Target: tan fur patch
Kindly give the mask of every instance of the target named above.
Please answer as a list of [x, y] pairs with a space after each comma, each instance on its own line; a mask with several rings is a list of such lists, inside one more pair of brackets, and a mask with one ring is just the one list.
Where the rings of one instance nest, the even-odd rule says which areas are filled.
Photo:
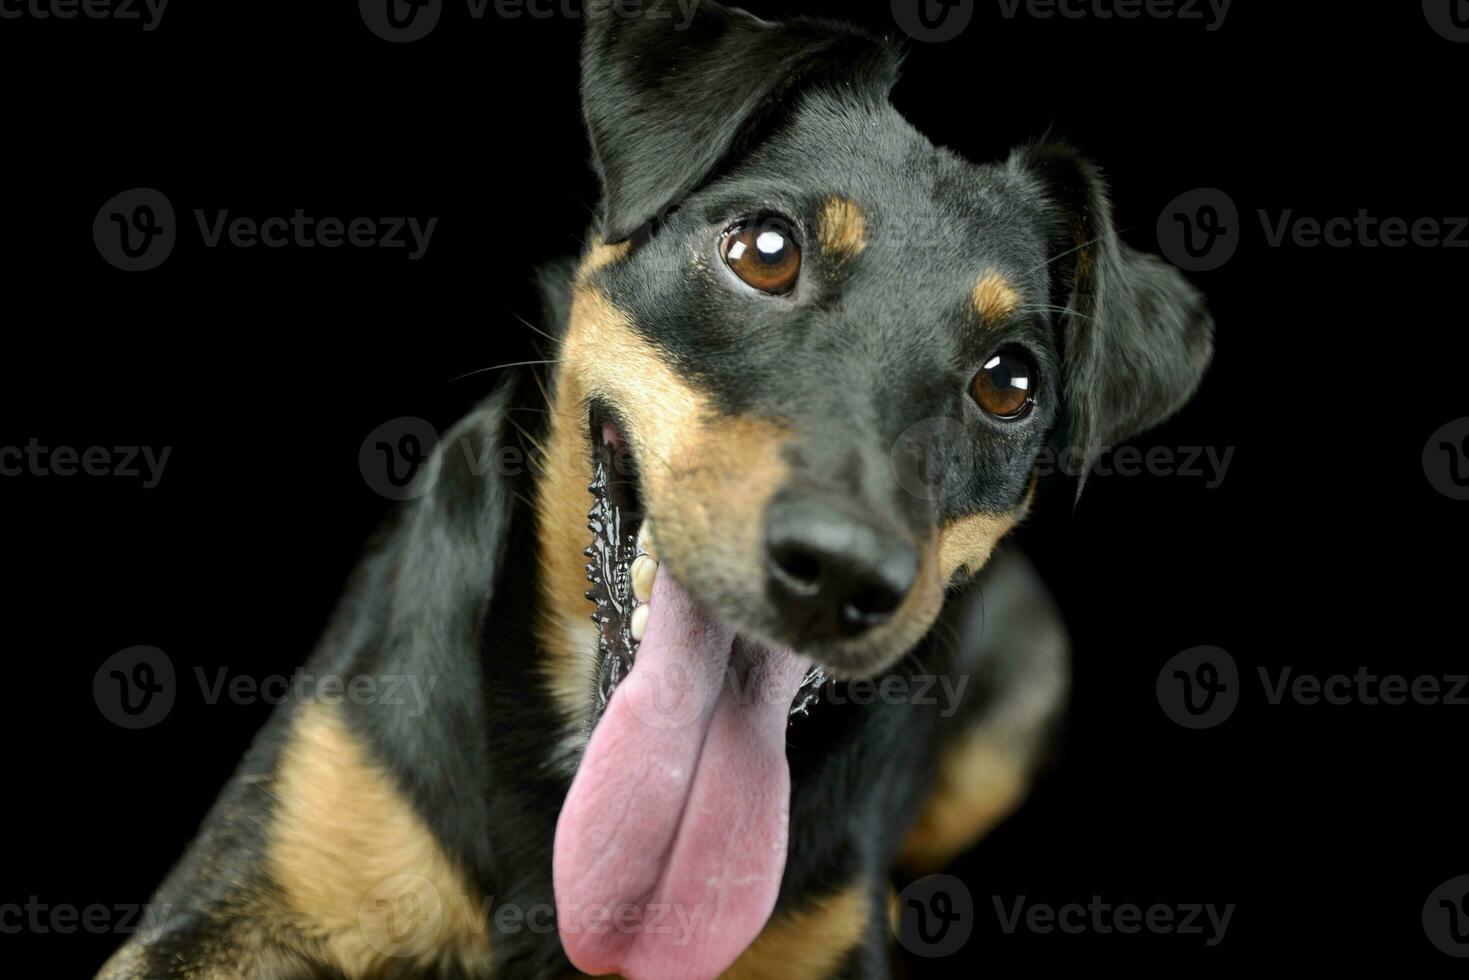
[[1005, 277], [996, 271], [990, 270], [977, 282], [972, 294], [973, 307], [981, 322], [988, 326], [996, 326], [1004, 322], [1020, 305], [1021, 297]]
[[353, 978], [372, 976], [389, 967], [412, 963], [423, 970], [440, 961], [452, 963], [471, 976], [489, 975], [490, 955], [485, 907], [460, 868], [444, 854], [430, 830], [390, 777], [346, 726], [339, 712], [326, 704], [302, 708], [280, 760], [274, 790], [278, 802], [270, 827], [267, 861], [270, 872], [287, 905], [286, 920], [306, 946]]
[[988, 560], [998, 541], [1018, 523], [1019, 515], [1014, 513], [977, 513], [952, 521], [943, 528], [940, 535], [940, 567], [944, 581], [948, 583], [961, 568], [967, 577], [976, 574]]
[[867, 885], [859, 881], [796, 911], [773, 918], [755, 941], [723, 976], [724, 980], [785, 980], [789, 978], [808, 978], [815, 980], [831, 976], [850, 953], [862, 943], [869, 927], [872, 913]]
[[840, 260], [849, 260], [862, 252], [868, 243], [865, 213], [852, 201], [845, 197], [831, 196], [823, 204], [819, 213], [818, 234], [823, 250], [831, 257]]
[[597, 240], [590, 245], [580, 264], [578, 271], [579, 278], [583, 278], [590, 274], [626, 257], [631, 248], [631, 241], [609, 244]]
[[1019, 505], [1010, 513], [976, 513], [952, 521], [941, 529], [939, 537], [940, 565], [944, 582], [948, 584], [962, 568], [966, 577], [976, 575], [987, 562], [999, 540], [1026, 518], [1035, 499], [1039, 485], [1038, 475], [1032, 473], [1027, 489]]
[[971, 846], [1018, 807], [1028, 788], [1029, 780], [1020, 760], [995, 742], [989, 732], [977, 731], [946, 751], [940, 760], [935, 786], [925, 806], [908, 835], [897, 862], [905, 869], [917, 873], [932, 873], [945, 867], [954, 857]]

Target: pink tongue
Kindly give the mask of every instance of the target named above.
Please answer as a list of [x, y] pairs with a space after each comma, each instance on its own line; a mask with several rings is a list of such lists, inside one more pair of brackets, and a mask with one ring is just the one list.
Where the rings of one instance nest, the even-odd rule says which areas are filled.
[[632, 980], [713, 978], [726, 969], [761, 931], [774, 906], [786, 858], [789, 792], [785, 737], [789, 708], [808, 666], [791, 652], [738, 650], [731, 631], [703, 617], [666, 572], [656, 579], [646, 632], [630, 673], [617, 688], [594, 731], [561, 812], [555, 835], [553, 870], [560, 936], [573, 965], [591, 974], [620, 973]]

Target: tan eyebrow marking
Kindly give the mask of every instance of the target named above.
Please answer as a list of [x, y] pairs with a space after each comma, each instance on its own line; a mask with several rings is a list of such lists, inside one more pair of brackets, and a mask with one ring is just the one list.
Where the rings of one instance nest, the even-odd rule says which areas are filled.
[[1021, 299], [1020, 295], [1004, 276], [995, 270], [989, 270], [977, 281], [972, 294], [973, 307], [983, 324], [994, 326], [1002, 322], [1013, 313], [1020, 304]]
[[868, 242], [865, 215], [855, 202], [840, 196], [831, 196], [823, 204], [819, 213], [818, 234], [823, 250], [832, 257], [844, 260], [853, 258], [864, 250]]

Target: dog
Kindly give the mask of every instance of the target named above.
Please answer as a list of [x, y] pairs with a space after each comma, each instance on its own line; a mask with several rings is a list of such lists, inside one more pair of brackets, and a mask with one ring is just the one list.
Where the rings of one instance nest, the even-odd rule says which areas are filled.
[[[310, 664], [317, 674], [434, 679], [427, 712], [390, 700], [294, 703], [276, 710], [154, 902], [169, 914], [114, 954], [100, 978], [545, 977], [615, 973], [634, 978], [888, 977], [890, 875], [938, 870], [1017, 807], [1043, 760], [1067, 696], [1068, 639], [1060, 617], [1032, 568], [1000, 540], [1028, 514], [1042, 450], [1063, 444], [1087, 459], [1173, 414], [1195, 391], [1211, 355], [1213, 325], [1202, 298], [1175, 270], [1120, 243], [1099, 169], [1067, 146], [1041, 141], [983, 166], [929, 143], [888, 102], [900, 60], [890, 41], [823, 19], [770, 22], [705, 1], [678, 32], [670, 20], [596, 1], [585, 11], [582, 104], [603, 200], [584, 253], [541, 274], [556, 357], [550, 376], [508, 377], [440, 442], [431, 488], [402, 508], [369, 547]], [[525, 472], [486, 475], [467, 463], [525, 443], [536, 448]]]

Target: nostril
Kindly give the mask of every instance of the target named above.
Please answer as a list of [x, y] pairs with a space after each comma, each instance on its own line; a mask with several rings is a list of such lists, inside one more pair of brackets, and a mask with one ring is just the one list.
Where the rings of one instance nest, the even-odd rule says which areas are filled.
[[874, 574], [863, 576], [854, 583], [841, 611], [842, 624], [846, 633], [858, 632], [878, 626], [890, 620], [906, 598], [916, 576], [916, 561], [911, 559], [911, 553], [890, 555], [884, 567], [870, 569]]
[[772, 562], [780, 574], [792, 585], [804, 592], [813, 593], [819, 589], [823, 575], [823, 567], [820, 557], [811, 550], [794, 545], [772, 547], [770, 556]]
[[917, 577], [918, 555], [910, 541], [867, 516], [818, 498], [796, 497], [775, 502], [769, 512], [766, 541], [769, 585], [779, 613], [803, 638], [852, 637], [889, 621], [901, 608]]
[[854, 595], [849, 601], [849, 617], [870, 621], [878, 619], [885, 619], [898, 608], [902, 600], [902, 595], [882, 587], [867, 589]]

